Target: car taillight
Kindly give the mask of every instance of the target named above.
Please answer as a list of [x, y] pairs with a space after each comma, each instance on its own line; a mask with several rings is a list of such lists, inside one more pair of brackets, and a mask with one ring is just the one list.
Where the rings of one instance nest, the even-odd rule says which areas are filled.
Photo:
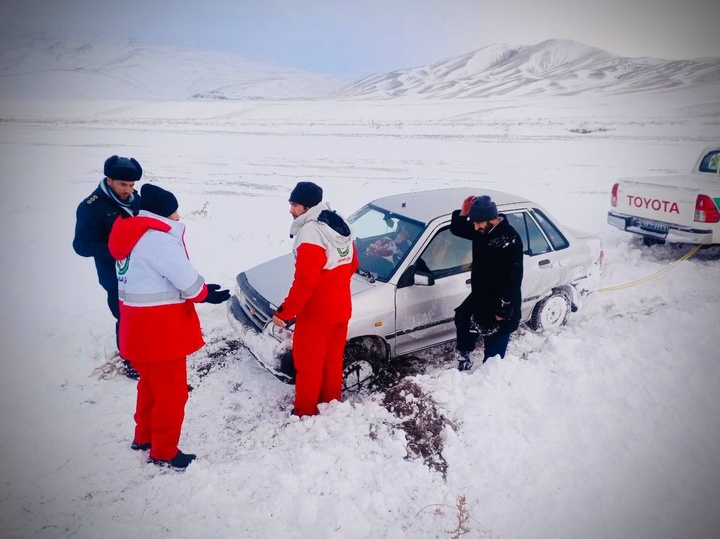
[[697, 196], [694, 217], [694, 222], [711, 223], [715, 223], [720, 222], [720, 212], [714, 200], [706, 195], [701, 194]]
[[612, 188], [611, 193], [611, 206], [613, 207], [617, 207], [617, 198], [619, 186], [619, 183], [615, 183]]

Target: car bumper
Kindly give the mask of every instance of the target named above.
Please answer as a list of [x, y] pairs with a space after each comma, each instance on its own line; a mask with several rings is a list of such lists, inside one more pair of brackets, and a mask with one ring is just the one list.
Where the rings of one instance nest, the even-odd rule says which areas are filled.
[[617, 213], [610, 211], [607, 218], [608, 223], [617, 228], [624, 231], [672, 243], [705, 244], [711, 244], [713, 235], [711, 230], [696, 229], [687, 227], [681, 227], [675, 224], [638, 218]]
[[243, 344], [258, 362], [261, 366], [285, 383], [294, 383], [295, 377], [295, 370], [292, 358], [291, 348], [292, 330], [283, 330], [277, 327], [271, 322], [259, 331], [253, 321], [243, 309], [237, 296], [233, 295], [228, 302], [228, 320], [238, 335]]

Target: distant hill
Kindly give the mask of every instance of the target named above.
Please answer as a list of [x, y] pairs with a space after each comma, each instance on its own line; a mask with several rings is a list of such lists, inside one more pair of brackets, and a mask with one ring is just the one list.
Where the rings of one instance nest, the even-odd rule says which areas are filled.
[[601, 95], [654, 91], [703, 85], [716, 85], [720, 96], [720, 58], [669, 61], [651, 58], [625, 58], [575, 41], [554, 39], [531, 46], [490, 45], [479, 50], [427, 65], [367, 76], [348, 84], [349, 80], [253, 60], [232, 53], [130, 42], [125, 44], [83, 43], [53, 39], [41, 34], [5, 31], [0, 33], [0, 99], [117, 99], [140, 100], [219, 99], [308, 99], [329, 97], [383, 99], [404, 97], [413, 98], [469, 98], [507, 96], [596, 94]]
[[1, 42], [0, 65], [0, 99], [170, 99], [202, 98], [211, 99], [262, 99], [315, 98], [327, 96], [349, 81], [348, 80], [252, 60], [235, 54], [177, 47], [131, 43], [120, 45], [101, 43], [76, 43], [52, 40], [36, 35], [24, 40], [15, 36], [13, 40], [7, 39], [7, 33]]
[[613, 94], [654, 91], [705, 84], [717, 85], [720, 96], [720, 58], [669, 61], [651, 58], [626, 58], [575, 41], [554, 39], [531, 46], [514, 46], [494, 44], [470, 53], [450, 58], [433, 64], [364, 77], [340, 89], [335, 95], [342, 97], [387, 98], [405, 97], [420, 98], [468, 98], [502, 96]]

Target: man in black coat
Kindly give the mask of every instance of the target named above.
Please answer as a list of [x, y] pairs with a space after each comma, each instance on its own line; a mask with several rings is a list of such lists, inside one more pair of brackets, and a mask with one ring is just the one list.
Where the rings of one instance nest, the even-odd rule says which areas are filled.
[[[135, 159], [113, 155], [104, 162], [104, 177], [94, 192], [80, 203], [76, 212], [76, 223], [73, 247], [76, 253], [81, 256], [94, 258], [99, 282], [107, 294], [107, 304], [116, 321], [116, 341], [119, 325], [118, 283], [115, 268], [115, 261], [108, 249], [108, 240], [112, 226], [118, 216], [125, 218], [137, 215], [140, 208], [140, 196], [134, 188], [135, 184], [142, 177], [142, 168]], [[127, 361], [123, 360], [126, 375], [131, 378], [139, 377]]]
[[470, 354], [475, 348], [478, 338], [482, 335], [484, 343], [484, 354], [483, 363], [490, 357], [497, 355], [504, 357], [511, 333], [518, 328], [521, 317], [521, 286], [523, 274], [523, 245], [519, 235], [502, 214], [498, 214], [497, 206], [488, 195], [470, 196], [463, 201], [461, 209], [453, 212], [450, 229], [452, 234], [472, 241], [471, 293], [455, 311], [455, 322], [457, 333], [458, 368], [462, 371], [472, 368]]

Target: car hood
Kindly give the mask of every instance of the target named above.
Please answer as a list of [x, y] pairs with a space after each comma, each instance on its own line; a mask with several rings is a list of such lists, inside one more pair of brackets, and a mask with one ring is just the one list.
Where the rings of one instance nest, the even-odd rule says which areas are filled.
[[[286, 298], [293, 280], [295, 259], [293, 253], [289, 253], [252, 267], [244, 272], [248, 282], [258, 293], [277, 308]], [[371, 283], [364, 277], [354, 273], [351, 282], [351, 296], [382, 283]]]

